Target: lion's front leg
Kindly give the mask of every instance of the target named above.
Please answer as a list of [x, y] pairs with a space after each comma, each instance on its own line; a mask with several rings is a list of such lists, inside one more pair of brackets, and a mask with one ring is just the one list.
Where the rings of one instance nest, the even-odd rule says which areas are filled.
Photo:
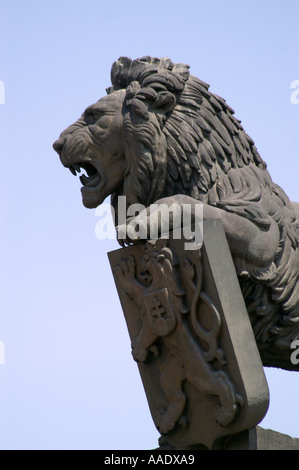
[[[243, 259], [249, 263], [256, 267], [267, 267], [274, 259], [279, 242], [279, 229], [277, 225], [274, 221], [269, 219], [269, 227], [266, 229], [259, 227], [246, 218], [213, 206], [206, 204], [184, 195], [177, 195], [158, 200], [153, 204], [143, 211], [136, 217], [128, 219], [126, 224], [118, 227], [118, 229], [126, 243], [130, 244], [143, 239], [155, 239], [161, 237], [168, 238], [171, 231], [176, 231], [182, 235], [183, 231], [180, 232], [183, 224], [192, 225], [205, 220], [220, 219], [223, 225], [231, 252], [233, 257]], [[198, 209], [200, 205], [201, 210]]]
[[181, 231], [182, 225], [184, 221], [184, 214], [183, 210], [184, 206], [178, 198], [178, 196], [159, 200], [143, 210], [136, 216], [130, 217], [126, 220], [126, 223], [116, 227], [118, 241], [122, 246], [126, 244], [130, 245], [141, 240], [154, 239], [162, 237], [169, 238], [169, 233], [172, 231], [177, 230]]
[[116, 226], [116, 233], [117, 239], [119, 243], [122, 247], [133, 244], [143, 239], [145, 240], [151, 238], [149, 229], [150, 225], [150, 220], [148, 220], [148, 210], [146, 209], [135, 217], [130, 217], [125, 221], [127, 223]]

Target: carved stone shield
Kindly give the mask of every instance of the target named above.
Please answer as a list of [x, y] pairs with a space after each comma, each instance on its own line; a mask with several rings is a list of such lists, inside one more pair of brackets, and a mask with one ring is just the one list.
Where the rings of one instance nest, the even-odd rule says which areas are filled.
[[221, 221], [204, 221], [204, 240], [202, 250], [184, 251], [184, 240], [160, 240], [140, 243], [109, 253], [109, 258], [131, 339], [133, 357], [137, 362], [154, 423], [167, 443], [178, 449], [185, 449], [203, 446], [212, 449], [221, 448], [222, 442], [230, 436], [257, 425], [267, 412], [269, 398], [267, 385], [260, 357], [252, 330]]
[[152, 292], [146, 293], [143, 297], [147, 316], [150, 327], [154, 334], [161, 337], [166, 336], [173, 332], [176, 326], [176, 322], [175, 315], [172, 308], [171, 304], [169, 300], [169, 296], [167, 288], [163, 288]]

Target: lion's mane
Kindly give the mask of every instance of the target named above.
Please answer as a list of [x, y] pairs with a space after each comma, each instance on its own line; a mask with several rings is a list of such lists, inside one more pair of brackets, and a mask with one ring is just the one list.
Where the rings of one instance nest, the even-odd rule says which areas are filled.
[[[106, 90], [108, 94], [122, 88], [126, 90], [123, 118], [125, 141], [126, 174], [124, 184], [124, 191], [129, 203], [139, 202], [147, 206], [162, 197], [184, 194], [203, 202], [247, 218], [263, 230], [267, 229], [273, 220], [277, 223], [280, 233], [280, 243], [274, 260], [267, 269], [258, 269], [235, 260], [242, 290], [258, 344], [263, 356], [263, 362], [267, 365], [267, 346], [274, 341], [279, 348], [288, 348], [294, 332], [294, 326], [299, 319], [298, 223], [290, 201], [282, 189], [273, 182], [253, 141], [247, 134], [224, 99], [210, 92], [208, 85], [189, 73], [189, 65], [175, 64], [168, 58], [161, 59], [145, 57], [133, 61], [127, 57], [122, 57], [112, 65], [111, 75], [112, 87]], [[273, 362], [273, 352], [269, 361]]]

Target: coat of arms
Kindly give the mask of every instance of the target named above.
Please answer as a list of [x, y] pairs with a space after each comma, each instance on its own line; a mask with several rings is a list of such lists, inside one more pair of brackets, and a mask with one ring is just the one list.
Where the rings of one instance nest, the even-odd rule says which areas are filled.
[[[239, 305], [230, 303], [230, 308], [242, 309], [237, 312], [226, 311], [225, 286], [213, 278], [213, 255], [209, 253], [209, 241], [204, 244], [203, 249], [186, 254], [182, 248], [183, 241], [159, 239], [112, 252], [109, 256], [125, 315], [131, 339], [133, 357], [138, 363], [153, 419], [164, 440], [177, 448], [200, 445], [212, 448], [221, 438], [255, 425], [265, 414], [268, 404], [267, 386], [249, 321], [245, 325], [250, 333], [248, 337], [249, 344], [244, 345], [251, 357], [246, 362], [257, 361], [260, 368], [260, 382], [255, 390], [250, 390], [250, 378], [240, 372], [240, 359], [236, 354], [236, 344], [238, 339], [230, 316], [242, 315], [248, 320], [240, 292]], [[232, 265], [226, 263], [226, 276], [236, 275]], [[230, 288], [238, 288], [236, 278], [232, 276]], [[217, 273], [221, 272], [221, 263], [218, 262]], [[222, 248], [225, 256], [230, 252]], [[252, 400], [252, 392], [258, 397]], [[213, 250], [217, 244], [214, 239]]]

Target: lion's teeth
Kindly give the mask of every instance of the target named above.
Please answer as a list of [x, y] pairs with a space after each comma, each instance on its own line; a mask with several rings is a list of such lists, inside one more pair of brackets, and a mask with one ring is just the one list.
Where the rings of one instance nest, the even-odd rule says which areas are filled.
[[78, 173], [81, 173], [81, 168], [79, 164], [73, 164], [73, 166]]
[[76, 176], [76, 170], [72, 167], [74, 166], [70, 166], [69, 169], [74, 176]]

